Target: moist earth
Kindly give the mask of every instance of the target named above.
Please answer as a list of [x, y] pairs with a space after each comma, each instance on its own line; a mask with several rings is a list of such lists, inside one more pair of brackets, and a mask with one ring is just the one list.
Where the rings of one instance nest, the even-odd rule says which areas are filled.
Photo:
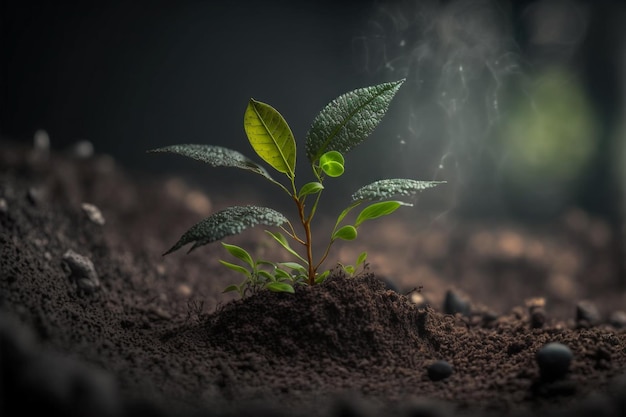
[[[624, 291], [619, 281], [619, 257], [611, 227], [575, 209], [556, 226], [535, 230], [518, 225], [493, 222], [454, 222], [454, 227], [413, 227], [404, 220], [381, 220], [359, 238], [370, 253], [370, 264], [352, 277], [336, 266], [325, 283], [312, 287], [298, 286], [294, 294], [261, 291], [242, 300], [221, 290], [240, 279], [216, 261], [225, 254], [218, 247], [160, 256], [188, 227], [229, 201], [175, 177], [149, 178], [141, 172], [127, 172], [106, 155], [78, 155], [67, 152], [31, 149], [3, 140], [0, 156], [0, 415], [11, 416], [43, 411], [47, 415], [80, 416], [249, 416], [479, 416], [496, 415], [535, 416], [624, 416], [626, 401], [626, 316], [623, 311]], [[536, 352], [555, 341], [571, 351], [562, 370], [551, 373], [539, 368]], [[251, 230], [231, 239], [266, 259], [281, 259], [282, 254], [268, 244], [263, 231]], [[348, 246], [337, 248], [340, 259], [356, 259]], [[255, 197], [254, 190], [241, 188], [240, 193]]]

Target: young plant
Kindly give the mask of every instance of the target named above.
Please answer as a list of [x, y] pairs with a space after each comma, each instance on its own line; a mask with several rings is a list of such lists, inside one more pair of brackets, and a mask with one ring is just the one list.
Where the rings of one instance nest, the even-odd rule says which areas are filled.
[[[297, 262], [279, 263], [264, 261], [254, 261], [248, 252], [238, 246], [223, 244], [229, 253], [243, 262], [244, 266], [221, 260], [223, 265], [244, 275], [246, 279], [242, 284], [228, 287], [226, 291], [237, 291], [242, 297], [261, 288], [277, 291], [293, 292], [293, 285], [300, 283], [312, 285], [322, 282], [329, 274], [328, 270], [319, 272], [336, 240], [356, 240], [358, 228], [366, 221], [389, 215], [402, 206], [412, 204], [394, 199], [398, 196], [409, 196], [442, 183], [442, 181], [418, 181], [410, 179], [388, 179], [376, 181], [357, 190], [352, 196], [352, 202], [340, 213], [330, 234], [325, 249], [319, 258], [314, 257], [312, 221], [317, 211], [327, 178], [341, 177], [345, 169], [344, 155], [367, 138], [381, 121], [391, 101], [405, 80], [401, 80], [359, 89], [343, 94], [328, 104], [315, 118], [307, 134], [305, 142], [306, 155], [316, 180], [297, 187], [296, 182], [296, 143], [290, 127], [279, 112], [270, 105], [251, 99], [244, 114], [244, 129], [251, 146], [259, 157], [275, 170], [286, 177], [286, 185], [270, 176], [265, 168], [237, 151], [219, 146], [192, 144], [172, 145], [148, 151], [174, 153], [204, 162], [214, 167], [232, 167], [250, 171], [263, 177], [286, 193], [296, 206], [301, 232], [281, 213], [268, 207], [250, 206], [233, 206], [220, 211], [192, 226], [164, 255], [171, 253], [190, 243], [189, 253], [198, 247], [240, 233], [246, 229], [260, 224], [279, 227], [282, 232], [266, 231], [275, 241], [294, 257]], [[367, 255], [362, 253], [355, 264], [343, 268], [353, 275], [357, 268], [364, 263]], [[346, 221], [347, 214], [365, 202], [370, 203], [360, 211], [353, 222]], [[301, 246], [303, 254], [290, 245], [290, 240]]]

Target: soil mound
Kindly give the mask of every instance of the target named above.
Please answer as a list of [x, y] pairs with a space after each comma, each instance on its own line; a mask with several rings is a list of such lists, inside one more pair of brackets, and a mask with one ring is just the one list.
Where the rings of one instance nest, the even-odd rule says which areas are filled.
[[293, 361], [330, 359], [349, 366], [360, 362], [365, 358], [374, 363], [384, 365], [412, 360], [419, 353], [431, 355], [429, 341], [419, 332], [421, 319], [423, 333], [426, 311], [420, 310], [404, 296], [386, 288], [382, 282], [371, 274], [351, 278], [337, 270], [324, 284], [313, 287], [297, 287], [295, 295], [269, 292], [262, 292], [246, 300], [230, 303], [217, 313], [209, 317], [206, 336], [209, 342], [232, 352], [238, 352], [242, 349], [252, 349], [260, 354], [281, 356]]

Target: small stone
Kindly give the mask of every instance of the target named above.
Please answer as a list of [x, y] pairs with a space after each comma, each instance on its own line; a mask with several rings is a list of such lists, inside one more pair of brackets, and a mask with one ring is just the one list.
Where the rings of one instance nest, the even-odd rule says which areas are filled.
[[542, 328], [545, 325], [546, 321], [546, 313], [544, 309], [542, 308], [538, 308], [531, 311], [530, 316], [530, 324], [531, 328], [536, 329]]
[[27, 198], [30, 203], [35, 206], [41, 204], [44, 200], [44, 192], [41, 188], [30, 187], [28, 190], [27, 194]]
[[528, 308], [530, 319], [530, 326], [535, 329], [543, 327], [546, 321], [545, 298], [538, 297], [526, 300], [525, 303]]
[[76, 285], [79, 291], [90, 294], [93, 293], [100, 288], [100, 283], [92, 261], [88, 258], [77, 253], [70, 249], [63, 256], [63, 263], [69, 268], [70, 278]]
[[445, 314], [451, 314], [453, 315], [458, 313], [462, 315], [469, 315], [470, 311], [470, 303], [462, 298], [455, 292], [451, 290], [448, 290], [445, 296], [443, 308]]
[[481, 316], [483, 325], [488, 325], [495, 322], [497, 320], [498, 320], [499, 316], [496, 312], [489, 310], [482, 312], [480, 316]]
[[601, 316], [595, 304], [589, 301], [580, 301], [576, 306], [576, 321], [578, 325], [586, 327], [591, 326], [598, 324], [601, 320]]
[[439, 381], [447, 378], [451, 376], [453, 372], [453, 367], [447, 362], [443, 360], [439, 360], [427, 366], [427, 371], [429, 378], [433, 381]]
[[38, 129], [34, 134], [33, 140], [33, 144], [35, 151], [43, 153], [48, 153], [50, 150], [50, 139], [49, 135], [47, 131], [42, 129]]
[[171, 319], [171, 314], [164, 310], [158, 307], [151, 307], [147, 310], [146, 310], [150, 318], [157, 320], [167, 320]]
[[90, 141], [86, 140], [81, 140], [74, 145], [72, 151], [75, 156], [82, 159], [86, 159], [92, 157], [94, 153], [94, 146]]
[[562, 378], [569, 370], [570, 365], [573, 358], [573, 353], [566, 345], [556, 342], [552, 342], [545, 345], [537, 351], [536, 358], [540, 371], [541, 378], [546, 381], [551, 381]]
[[428, 304], [428, 302], [425, 296], [421, 293], [417, 291], [413, 291], [410, 295], [410, 300], [419, 308], [425, 308]]
[[44, 130], [41, 129], [36, 131], [33, 137], [33, 147], [31, 151], [28, 155], [28, 161], [30, 165], [33, 169], [37, 169], [43, 165], [48, 160], [50, 152], [50, 139], [48, 133]]
[[619, 329], [624, 328], [626, 327], [626, 312], [622, 311], [615, 311], [610, 315], [609, 320], [609, 324], [614, 327]]
[[83, 203], [81, 206], [82, 210], [86, 213], [89, 220], [96, 224], [101, 225], [105, 225], [105, 220], [99, 208], [92, 204], [87, 203]]
[[400, 292], [400, 288], [398, 286], [392, 279], [385, 277], [379, 277], [380, 281], [382, 282], [386, 289], [394, 291], [398, 293]]
[[184, 284], [179, 284], [176, 289], [177, 291], [181, 296], [188, 297], [192, 294], [192, 290], [190, 286], [186, 284], [182, 283]]
[[5, 215], [8, 211], [8, 206], [7, 202], [4, 198], [0, 198], [0, 213], [5, 213]]

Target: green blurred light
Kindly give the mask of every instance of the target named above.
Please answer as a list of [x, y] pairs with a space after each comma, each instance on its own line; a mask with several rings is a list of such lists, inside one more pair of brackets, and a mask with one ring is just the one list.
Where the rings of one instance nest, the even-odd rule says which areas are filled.
[[569, 183], [584, 175], [596, 149], [596, 137], [595, 120], [591, 106], [579, 82], [566, 70], [557, 68], [545, 71], [533, 80], [532, 86], [525, 96], [521, 98], [520, 105], [504, 128], [503, 137], [506, 153], [509, 158], [505, 168], [511, 181], [522, 186], [532, 186], [539, 180], [550, 184]]

